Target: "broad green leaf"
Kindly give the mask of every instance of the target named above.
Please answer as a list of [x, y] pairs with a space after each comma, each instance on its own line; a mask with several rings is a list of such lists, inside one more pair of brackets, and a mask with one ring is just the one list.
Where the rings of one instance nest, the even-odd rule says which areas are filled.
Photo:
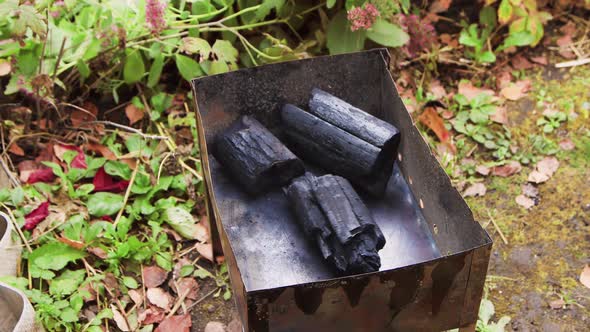
[[132, 84], [140, 81], [143, 76], [145, 72], [145, 66], [140, 51], [134, 50], [130, 50], [127, 54], [123, 72], [124, 79], [127, 84]]
[[66, 270], [58, 277], [53, 280], [50, 285], [49, 290], [50, 294], [60, 297], [74, 293], [78, 288], [78, 287], [84, 280], [87, 272], [83, 269], [78, 270]]
[[24, 190], [23, 190], [22, 186], [17, 186], [19, 187], [14, 188], [11, 193], [11, 198], [10, 196], [13, 205], [16, 206], [20, 205], [24, 200], [25, 194]]
[[480, 17], [479, 15], [480, 23], [490, 28], [494, 28], [497, 24], [497, 22], [496, 13], [493, 7], [489, 6], [485, 6], [480, 12]]
[[500, 51], [513, 46], [526, 46], [532, 44], [535, 40], [535, 36], [527, 31], [519, 31], [521, 32], [512, 33], [505, 39], [503, 43], [497, 50]]
[[170, 253], [166, 252], [161, 252], [156, 254], [155, 258], [156, 262], [156, 264], [162, 268], [167, 271], [171, 271], [172, 269], [172, 256]]
[[479, 319], [484, 322], [483, 323], [487, 325], [489, 321], [494, 314], [495, 313], [495, 309], [493, 303], [487, 299], [482, 299], [479, 310]]
[[[125, 145], [129, 153], [136, 152], [141, 152], [141, 155], [148, 157], [153, 153], [153, 149], [149, 146], [147, 141], [139, 135], [129, 135], [125, 140]], [[155, 109], [159, 109], [159, 106], [156, 106], [153, 101], [156, 96], [152, 97], [152, 103]]]
[[212, 49], [208, 42], [205, 39], [193, 37], [186, 37], [182, 39], [181, 50], [189, 54], [199, 54], [201, 57], [201, 59], [208, 59]]
[[256, 12], [256, 18], [257, 20], [261, 20], [263, 19], [270, 14], [271, 10], [274, 9], [278, 12], [283, 6], [285, 4], [285, 0], [263, 0], [261, 6]]
[[31, 29], [34, 33], [42, 37], [45, 37], [47, 28], [43, 15], [38, 12], [34, 6], [28, 5], [22, 5], [18, 7], [19, 16], [17, 20], [15, 21], [12, 32], [18, 36], [24, 36], [26, 32], [27, 27]]
[[3, 188], [1, 189], [0, 190], [0, 202], [4, 203], [4, 202], [8, 201], [9, 198], [10, 200], [11, 195], [11, 191], [7, 188]]
[[112, 160], [108, 160], [104, 165], [104, 169], [107, 174], [121, 178], [125, 180], [129, 180], [131, 176], [132, 172], [132, 171], [129, 166], [125, 163], [117, 161]]
[[176, 54], [175, 57], [177, 68], [184, 79], [188, 81], [198, 77], [203, 76], [203, 72], [198, 63], [193, 59], [184, 55]]
[[409, 39], [409, 35], [398, 26], [391, 23], [383, 19], [377, 19], [371, 28], [367, 32], [367, 37], [373, 41], [384, 46], [391, 47], [398, 47], [403, 45], [407, 43]]
[[[463, 29], [460, 34], [459, 43], [467, 46], [476, 47], [481, 47], [481, 43], [477, 35], [477, 25], [475, 24], [471, 24], [467, 29]], [[475, 31], [475, 34], [472, 33]]]
[[88, 213], [91, 215], [99, 217], [116, 214], [122, 207], [123, 205], [123, 196], [121, 195], [105, 192], [99, 192], [89, 196], [87, 203]]
[[90, 75], [90, 69], [87, 63], [80, 59], [81, 60], [78, 60], [76, 65], [79, 73], [80, 73], [81, 77], [86, 78], [88, 78]]
[[59, 315], [61, 321], [68, 323], [71, 323], [79, 321], [78, 314], [75, 310], [69, 307], [62, 309]]
[[[180, 270], [180, 274], [182, 277], [186, 277], [192, 274], [194, 270], [195, 269], [193, 265], [183, 265]], [[24, 287], [28, 286], [27, 285], [27, 281], [25, 280], [27, 279], [21, 278], [24, 279]]]
[[510, 0], [501, 0], [498, 10], [498, 18], [501, 24], [505, 24], [512, 18], [513, 12], [513, 8], [511, 4], [510, 5]]
[[351, 31], [347, 18], [346, 11], [342, 10], [332, 18], [328, 26], [326, 38], [327, 40], [327, 47], [331, 55], [332, 54], [337, 54], [353, 52], [362, 50], [367, 36], [365, 30]]
[[478, 61], [484, 63], [492, 63], [496, 61], [496, 57], [494, 53], [490, 51], [485, 51], [478, 57]]
[[328, 0], [326, 3], [327, 8], [331, 8], [336, 4], [336, 0]]
[[217, 39], [212, 48], [212, 52], [216, 54], [219, 61], [224, 61], [230, 63], [236, 62], [238, 55], [238, 51], [228, 40]]
[[152, 88], [157, 85], [160, 79], [164, 64], [164, 58], [162, 54], [156, 56], [150, 68], [150, 71], [148, 75], [147, 86]]
[[32, 277], [38, 278], [39, 277], [47, 279], [47, 277], [51, 278], [55, 275], [50, 270], [57, 271], [63, 269], [68, 263], [87, 256], [85, 252], [73, 248], [61, 242], [52, 242], [37, 248], [29, 255], [30, 270]]
[[202, 229], [196, 222], [190, 212], [180, 207], [175, 206], [168, 208], [164, 211], [163, 220], [167, 223], [176, 231], [182, 236], [188, 239], [194, 240], [200, 238]]
[[139, 286], [138, 282], [133, 278], [132, 277], [124, 276], [122, 282], [123, 280], [123, 283], [127, 288], [134, 289], [138, 288]]

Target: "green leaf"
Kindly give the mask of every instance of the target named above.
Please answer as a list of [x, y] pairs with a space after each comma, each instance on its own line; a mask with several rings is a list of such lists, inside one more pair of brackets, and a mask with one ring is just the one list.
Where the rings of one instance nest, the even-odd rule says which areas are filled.
[[125, 163], [117, 161], [112, 160], [108, 160], [104, 165], [104, 169], [107, 174], [121, 178], [125, 180], [130, 180], [132, 172], [132, 171], [129, 166]]
[[353, 52], [362, 50], [367, 36], [364, 30], [351, 31], [347, 18], [346, 11], [343, 10], [334, 16], [328, 25], [326, 37], [327, 41], [327, 47], [331, 55], [332, 54], [337, 54]]
[[477, 34], [477, 25], [475, 24], [471, 24], [467, 29], [463, 29], [460, 34], [459, 43], [463, 45], [474, 47], [480, 47], [482, 46]]
[[282, 8], [285, 3], [285, 0], [263, 0], [263, 1], [260, 7], [256, 12], [256, 18], [257, 20], [261, 20], [263, 19], [270, 14], [271, 10], [274, 9], [278, 12]]
[[143, 76], [145, 72], [145, 66], [140, 51], [134, 50], [127, 53], [127, 54], [123, 72], [124, 81], [128, 84], [132, 84], [140, 81]]
[[384, 46], [391, 47], [398, 47], [403, 45], [407, 43], [409, 39], [409, 35], [398, 26], [391, 23], [383, 19], [377, 19], [371, 28], [367, 32], [367, 37], [371, 40], [375, 42]]
[[17, 186], [19, 187], [14, 188], [11, 193], [11, 200], [14, 206], [17, 206], [21, 204], [24, 200], [25, 194], [23, 189], [22, 186]]
[[123, 283], [126, 287], [131, 289], [135, 289], [139, 287], [138, 283], [135, 279], [131, 277], [126, 276], [124, 277], [123, 278]]
[[78, 270], [66, 270], [58, 277], [53, 280], [50, 285], [49, 290], [50, 294], [55, 295], [61, 298], [66, 295], [69, 295], [73, 293], [77, 290], [79, 285], [85, 280], [86, 272], [83, 268]]
[[479, 319], [486, 325], [487, 325], [489, 321], [494, 314], [495, 313], [495, 309], [493, 303], [487, 299], [482, 299], [479, 310]]
[[493, 7], [489, 6], [484, 6], [480, 12], [479, 17], [480, 23], [484, 25], [488, 28], [494, 28], [497, 24], [496, 12], [495, 11]]
[[172, 256], [170, 253], [166, 252], [160, 252], [155, 255], [156, 264], [162, 268], [167, 271], [171, 271], [172, 269]]
[[123, 196], [121, 195], [105, 192], [100, 192], [89, 196], [87, 203], [88, 213], [94, 216], [100, 217], [108, 215], [112, 215], [118, 212], [122, 208], [123, 204]]
[[76, 64], [78, 71], [83, 78], [88, 78], [90, 75], [90, 69], [87, 63], [80, 59], [79, 59]]
[[[185, 265], [181, 267], [180, 274], [182, 277], [186, 277], [192, 274], [195, 268], [191, 265]], [[25, 288], [27, 284], [26, 279], [22, 278], [24, 279], [24, 286]]]
[[185, 80], [189, 81], [197, 77], [203, 76], [203, 72], [199, 64], [193, 59], [184, 55], [176, 54], [175, 56], [177, 68], [182, 76]]
[[199, 54], [201, 57], [201, 59], [208, 59], [212, 50], [212, 49], [207, 40], [201, 38], [193, 37], [186, 37], [182, 39], [181, 50], [189, 54]]
[[209, 67], [207, 74], [209, 75], [213, 75], [223, 73], [225, 73], [229, 71], [229, 67], [226, 62], [220, 61], [211, 61]]
[[485, 63], [492, 63], [496, 61], [496, 57], [494, 53], [490, 51], [486, 51], [484, 52], [478, 56], [478, 62]]
[[59, 316], [62, 321], [68, 323], [76, 322], [79, 320], [78, 317], [78, 313], [73, 309], [69, 307], [62, 309]]
[[41, 277], [45, 277], [49, 275], [55, 275], [52, 273], [43, 273], [53, 269], [55, 271], [63, 269], [68, 263], [87, 256], [85, 252], [73, 248], [61, 242], [52, 242], [37, 248], [29, 255], [29, 261], [31, 268], [31, 275], [36, 278]]
[[212, 52], [216, 55], [219, 61], [224, 61], [228, 63], [235, 63], [237, 59], [238, 55], [238, 51], [228, 40], [217, 39], [212, 48]]
[[148, 75], [147, 86], [151, 88], [152, 88], [157, 85], [160, 79], [164, 64], [164, 58], [162, 54], [156, 56], [150, 68], [149, 74]]
[[200, 238], [200, 232], [202, 228], [198, 225], [191, 214], [186, 210], [182, 208], [176, 206], [167, 208], [164, 212], [163, 219], [166, 222], [176, 231], [182, 236], [188, 239], [194, 240]]
[[26, 32], [27, 27], [31, 29], [34, 33], [42, 37], [45, 37], [47, 28], [43, 15], [38, 12], [34, 6], [28, 5], [22, 5], [17, 8], [19, 13], [18, 18], [15, 22], [13, 28], [13, 34], [20, 36], [24, 36]]
[[506, 24], [511, 18], [513, 14], [513, 8], [511, 4], [510, 5], [510, 0], [501, 0], [498, 10], [498, 18], [501, 24]]
[[327, 8], [331, 8], [336, 4], [336, 0], [328, 0], [326, 3]]
[[519, 32], [511, 33], [504, 41], [502, 45], [497, 49], [500, 51], [513, 46], [526, 46], [532, 44], [535, 40], [535, 36], [527, 31], [521, 31]]
[[223, 293], [223, 298], [226, 302], [227, 301], [231, 298], [231, 292], [229, 288], [226, 288], [224, 294]]

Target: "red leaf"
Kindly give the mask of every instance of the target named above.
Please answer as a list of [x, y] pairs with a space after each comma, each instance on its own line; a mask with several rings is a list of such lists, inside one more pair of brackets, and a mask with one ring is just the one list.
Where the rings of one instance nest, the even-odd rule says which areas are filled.
[[503, 177], [507, 177], [517, 173], [521, 171], [522, 167], [520, 163], [517, 161], [511, 161], [506, 164], [501, 166], [496, 166], [492, 168], [492, 175], [497, 176]]
[[135, 105], [131, 103], [131, 104], [127, 105], [125, 109], [125, 113], [131, 125], [143, 119], [144, 117], [144, 110], [135, 106]]
[[82, 149], [78, 147], [71, 145], [67, 145], [59, 144], [54, 146], [54, 151], [57, 158], [63, 161], [63, 155], [68, 151], [77, 151], [78, 153], [72, 161], [70, 165], [72, 168], [87, 169], [87, 163], [86, 165], [85, 155]]
[[171, 316], [162, 321], [159, 325], [154, 332], [167, 332], [171, 331], [178, 332], [189, 332], [192, 325], [191, 317], [188, 313], [183, 315], [179, 315]]
[[150, 307], [145, 310], [140, 312], [138, 316], [138, 321], [143, 325], [147, 325], [157, 323], [159, 323], [163, 321], [166, 315], [165, 312], [155, 307]]
[[129, 186], [129, 181], [123, 180], [117, 181], [103, 169], [105, 167], [101, 167], [97, 172], [93, 180], [94, 192], [121, 192], [127, 189], [128, 184]]
[[42, 203], [35, 209], [25, 216], [25, 223], [23, 227], [26, 230], [32, 230], [49, 215], [49, 201], [47, 201]]
[[23, 150], [18, 144], [15, 143], [11, 144], [8, 150], [7, 151], [18, 156], [24, 156], [25, 154]]
[[39, 182], [49, 183], [54, 181], [56, 177], [52, 169], [48, 168], [42, 168], [37, 170], [36, 170], [31, 173], [30, 174], [25, 182], [28, 184], [33, 184]]
[[445, 127], [442, 119], [433, 107], [426, 107], [423, 113], [418, 117], [418, 121], [424, 124], [434, 132], [441, 142], [449, 146], [453, 152], [455, 152], [455, 148], [450, 141], [451, 136], [449, 132]]

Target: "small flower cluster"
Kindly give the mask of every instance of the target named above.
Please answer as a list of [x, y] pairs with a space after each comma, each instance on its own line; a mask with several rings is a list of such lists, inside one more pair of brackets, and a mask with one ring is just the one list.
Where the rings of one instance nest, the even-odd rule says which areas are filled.
[[437, 39], [436, 31], [430, 22], [420, 18], [416, 15], [412, 14], [413, 15], [401, 15], [400, 21], [401, 27], [407, 32], [410, 37], [409, 43], [404, 46], [404, 49], [409, 56], [414, 56], [418, 53], [424, 50], [430, 49]]
[[166, 27], [166, 22], [164, 16], [167, 5], [166, 1], [156, 0], [146, 0], [146, 22], [152, 33], [152, 34], [157, 35]]
[[351, 25], [351, 31], [356, 31], [362, 29], [368, 30], [374, 24], [376, 20], [380, 15], [380, 13], [376, 7], [373, 4], [367, 3], [360, 7], [354, 7], [347, 12], [347, 18]]

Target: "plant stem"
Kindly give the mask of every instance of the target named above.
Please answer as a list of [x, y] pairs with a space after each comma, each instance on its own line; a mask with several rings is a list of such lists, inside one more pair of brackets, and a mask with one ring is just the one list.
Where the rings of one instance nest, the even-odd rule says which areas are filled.
[[134, 183], [135, 178], [140, 167], [139, 163], [139, 159], [138, 158], [136, 165], [136, 166], [133, 172], [126, 191], [125, 194], [122, 207], [119, 211], [113, 224], [114, 224], [115, 228], [119, 222], [124, 210], [130, 195], [132, 187]]

